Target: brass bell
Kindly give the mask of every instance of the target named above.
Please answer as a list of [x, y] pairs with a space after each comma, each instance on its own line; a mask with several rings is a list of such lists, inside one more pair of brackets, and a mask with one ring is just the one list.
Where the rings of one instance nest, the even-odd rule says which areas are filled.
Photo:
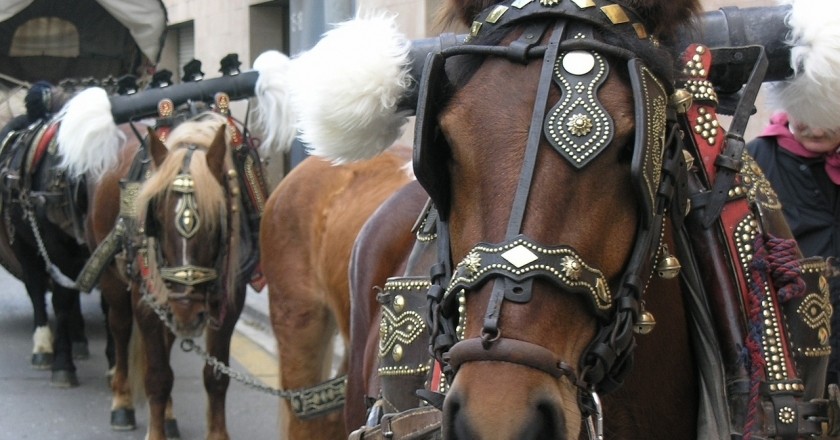
[[656, 323], [654, 316], [650, 313], [644, 310], [640, 315], [638, 322], [634, 325], [634, 332], [638, 334], [645, 335], [652, 331]]
[[691, 106], [693, 102], [693, 98], [692, 93], [685, 89], [681, 88], [676, 90], [669, 98], [670, 104], [676, 112], [681, 114], [686, 113]]
[[667, 279], [671, 279], [676, 277], [681, 269], [681, 265], [678, 259], [669, 253], [667, 247], [663, 247], [663, 252], [664, 258], [661, 259], [657, 265], [656, 269], [660, 278]]

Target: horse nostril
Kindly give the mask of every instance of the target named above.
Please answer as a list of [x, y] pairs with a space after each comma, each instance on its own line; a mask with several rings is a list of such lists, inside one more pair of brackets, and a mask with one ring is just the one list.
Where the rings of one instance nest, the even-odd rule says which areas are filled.
[[540, 402], [536, 405], [533, 423], [529, 423], [522, 434], [520, 438], [537, 439], [543, 439], [547, 438], [556, 439], [565, 438], [565, 433], [562, 427], [564, 425], [563, 414], [554, 402], [549, 400]]
[[451, 440], [470, 440], [477, 437], [471, 427], [469, 419], [461, 410], [461, 402], [459, 396], [453, 392], [445, 399], [443, 411], [442, 430], [443, 438]]

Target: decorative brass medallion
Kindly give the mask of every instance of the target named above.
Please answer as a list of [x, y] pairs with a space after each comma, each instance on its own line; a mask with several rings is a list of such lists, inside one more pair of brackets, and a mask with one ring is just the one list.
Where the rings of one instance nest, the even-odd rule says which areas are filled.
[[190, 286], [214, 280], [219, 277], [214, 269], [195, 266], [191, 265], [176, 267], [162, 267], [159, 269], [161, 277], [165, 280], [171, 281], [180, 284]]
[[581, 273], [582, 267], [581, 262], [571, 256], [567, 256], [561, 260], [561, 267], [564, 273], [569, 279], [574, 280], [579, 279]]
[[464, 267], [468, 273], [472, 274], [478, 272], [481, 266], [481, 259], [479, 254], [475, 252], [469, 252], [465, 257], [458, 265], [460, 267]]
[[589, 133], [592, 129], [593, 125], [591, 119], [587, 115], [581, 114], [575, 114], [577, 115], [572, 115], [567, 123], [567, 127], [572, 134], [576, 136], [583, 136]]
[[191, 238], [196, 234], [201, 223], [196, 206], [194, 194], [195, 184], [192, 177], [187, 174], [178, 174], [172, 184], [172, 191], [184, 194], [177, 206], [175, 225], [179, 234], [185, 238]]

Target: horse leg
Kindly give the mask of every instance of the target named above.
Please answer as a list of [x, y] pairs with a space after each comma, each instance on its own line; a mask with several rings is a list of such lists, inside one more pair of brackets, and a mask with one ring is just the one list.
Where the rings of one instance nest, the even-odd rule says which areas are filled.
[[28, 295], [32, 304], [34, 313], [33, 346], [31, 361], [32, 368], [43, 370], [50, 369], [52, 365], [54, 356], [53, 349], [53, 335], [49, 325], [49, 321], [46, 302], [46, 286], [43, 278], [26, 276], [24, 281]]
[[165, 327], [158, 317], [146, 306], [141, 306], [135, 313], [135, 318], [142, 334], [146, 366], [144, 384], [149, 406], [149, 419], [146, 440], [167, 440], [165, 427], [167, 407], [171, 408], [171, 393], [174, 382], [174, 375], [170, 363], [170, 350], [175, 338]]
[[109, 327], [108, 320], [109, 307], [104, 295], [100, 295], [100, 306], [104, 317], [106, 332], [106, 341], [105, 354], [108, 365], [108, 371], [107, 375], [109, 379], [113, 376], [116, 361], [115, 348], [115, 342]]
[[72, 345], [72, 349], [73, 359], [80, 360], [88, 359], [90, 356], [88, 345], [88, 340], [86, 336], [84, 319], [82, 314], [80, 296], [78, 292], [76, 292], [77, 299], [69, 312], [69, 328]]
[[[230, 440], [226, 425], [226, 393], [231, 379], [228, 375], [219, 373], [217, 374], [214, 367], [206, 364], [203, 370], [204, 383], [208, 398], [208, 440]], [[226, 365], [230, 365], [230, 344], [233, 331], [244, 303], [245, 289], [244, 285], [238, 289], [234, 303], [225, 304], [215, 308], [222, 308], [224, 315], [220, 326], [216, 328], [209, 326], [206, 333], [207, 349], [209, 354]], [[214, 316], [219, 316], [218, 310], [212, 310]], [[225, 297], [220, 301], [228, 301]]]
[[129, 379], [129, 355], [133, 321], [131, 299], [126, 285], [109, 269], [103, 273], [99, 283], [102, 297], [103, 309], [107, 310], [106, 314], [109, 337], [113, 339], [113, 364], [109, 359], [109, 370], [112, 399], [110, 415], [110, 422], [112, 430], [121, 431], [137, 429], [131, 387]]
[[[296, 297], [272, 294], [271, 299], [278, 298], [270, 305], [270, 313], [273, 329], [278, 342], [281, 386], [284, 389], [302, 389], [314, 386], [326, 379], [322, 373], [324, 366], [332, 357], [332, 351], [327, 349], [336, 331], [336, 324], [328, 307], [321, 299], [323, 295], [301, 295], [308, 289], [315, 289], [304, 284], [295, 285]], [[336, 411], [307, 420], [300, 419], [291, 409], [288, 400], [281, 402], [281, 420], [285, 421], [290, 439], [307, 439], [316, 438], [329, 439], [346, 438], [343, 416], [343, 411]], [[278, 288], [278, 286], [269, 286], [269, 290]]]
[[79, 299], [79, 291], [65, 288], [55, 283], [52, 301], [55, 317], [54, 357], [50, 385], [54, 387], [67, 388], [78, 386], [79, 384], [73, 359], [71, 329], [73, 322], [74, 307], [78, 307]]

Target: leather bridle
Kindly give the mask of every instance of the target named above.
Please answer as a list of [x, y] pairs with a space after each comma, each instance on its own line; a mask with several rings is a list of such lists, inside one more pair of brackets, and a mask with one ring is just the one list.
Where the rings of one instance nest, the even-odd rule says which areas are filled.
[[[557, 377], [568, 377], [580, 390], [580, 405], [591, 434], [600, 432], [599, 393], [607, 393], [619, 387], [631, 367], [635, 344], [633, 330], [643, 310], [642, 297], [659, 257], [666, 214], [678, 228], [686, 211], [686, 164], [673, 109], [669, 105], [672, 83], [660, 79], [633, 51], [601, 41], [595, 35], [598, 29], [654, 44], [633, 12], [610, 1], [598, 1], [599, 8], [578, 6], [588, 2], [531, 2], [516, 0], [493, 6], [479, 15], [468, 42], [428, 55], [419, 92], [414, 172], [438, 208], [439, 262], [431, 270], [432, 285], [428, 294], [428, 320], [432, 333], [430, 349], [451, 383], [459, 367], [470, 361], [505, 361], [526, 366]], [[523, 63], [542, 57], [543, 63], [523, 163], [504, 242], [477, 244], [457, 266], [453, 268], [447, 220], [450, 208], [449, 183], [441, 162], [442, 150], [447, 147], [435, 120], [443, 105], [440, 101], [440, 83], [445, 81], [444, 63], [448, 57], [467, 54], [500, 57]], [[597, 87], [610, 72], [604, 57], [626, 61], [634, 94], [636, 133], [631, 172], [640, 207], [640, 221], [629, 261], [614, 293], [600, 270], [587, 264], [571, 246], [546, 246], [521, 233], [539, 148], [545, 139], [575, 168], [582, 168], [612, 142], [613, 122], [597, 100]], [[538, 344], [504, 337], [498, 324], [504, 302], [530, 302], [532, 282], [535, 278], [547, 280], [562, 291], [584, 294], [599, 317], [599, 329], [580, 359], [579, 374], [559, 356]], [[458, 322], [458, 294], [467, 294], [491, 279], [493, 285], [480, 337], [460, 341], [456, 329]], [[598, 126], [586, 131], [586, 119], [576, 136], [582, 145], [574, 145], [557, 135], [557, 115], [570, 117], [569, 107], [577, 105], [588, 110]], [[507, 46], [485, 45], [474, 42], [486, 28], [521, 25], [526, 28], [520, 37]], [[547, 112], [549, 92], [554, 81], [562, 90], [564, 81], [573, 76], [576, 82], [587, 81], [592, 85], [582, 92], [563, 88], [560, 102]], [[563, 58], [574, 55], [591, 60], [592, 68], [564, 67]], [[617, 19], [604, 11], [621, 9], [624, 19]], [[547, 44], [539, 44], [547, 33]]]

